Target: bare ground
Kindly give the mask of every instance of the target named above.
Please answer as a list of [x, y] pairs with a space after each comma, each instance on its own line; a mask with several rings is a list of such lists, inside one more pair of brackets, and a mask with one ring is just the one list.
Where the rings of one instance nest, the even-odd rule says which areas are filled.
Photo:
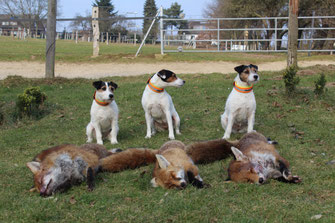
[[[79, 77], [84, 78], [100, 78], [110, 76], [132, 76], [155, 73], [161, 69], [168, 69], [173, 71], [178, 74], [187, 73], [187, 74], [198, 73], [207, 74], [217, 72], [226, 74], [234, 72], [233, 68], [239, 64], [231, 62], [201, 62], [197, 63], [177, 62], [164, 62], [160, 63], [132, 63], [128, 64], [124, 63], [85, 64], [65, 63], [56, 63], [55, 72], [56, 77], [77, 78]], [[38, 62], [0, 62], [0, 80], [12, 75], [17, 75], [30, 78], [40, 78], [44, 77], [45, 71], [45, 64]], [[258, 66], [260, 71], [279, 71], [286, 68], [286, 61], [275, 62], [259, 63]], [[300, 61], [298, 65], [301, 67], [307, 67], [317, 65], [334, 65], [335, 61], [323, 61]]]

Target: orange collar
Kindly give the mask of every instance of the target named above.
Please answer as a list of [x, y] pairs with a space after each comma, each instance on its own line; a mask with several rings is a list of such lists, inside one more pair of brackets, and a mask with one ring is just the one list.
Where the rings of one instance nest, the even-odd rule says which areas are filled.
[[253, 89], [253, 85], [252, 85], [249, 87], [244, 87], [238, 86], [236, 82], [234, 82], [233, 85], [235, 90], [241, 93], [250, 93]]
[[96, 96], [96, 92], [95, 90], [93, 98], [98, 105], [102, 106], [106, 106], [110, 104], [110, 102], [106, 102], [100, 101], [97, 99], [96, 100], [95, 94]]
[[157, 93], [161, 93], [164, 92], [164, 88], [161, 88], [157, 87], [151, 83], [151, 80], [149, 80], [148, 83], [149, 88], [153, 91]]

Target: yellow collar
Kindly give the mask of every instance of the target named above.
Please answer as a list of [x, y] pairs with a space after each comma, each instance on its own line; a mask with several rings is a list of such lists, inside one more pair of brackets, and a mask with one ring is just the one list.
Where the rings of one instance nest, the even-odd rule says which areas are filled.
[[149, 88], [153, 91], [157, 93], [161, 93], [164, 92], [164, 88], [160, 88], [156, 86], [151, 83], [151, 80], [149, 80], [148, 83]]
[[93, 98], [98, 105], [102, 106], [106, 106], [110, 104], [110, 102], [106, 102], [100, 101], [97, 99], [96, 100], [95, 94], [96, 96], [96, 92], [95, 90]]
[[253, 89], [253, 83], [251, 86], [247, 87], [238, 86], [236, 82], [234, 82], [233, 85], [235, 90], [241, 93], [250, 93]]

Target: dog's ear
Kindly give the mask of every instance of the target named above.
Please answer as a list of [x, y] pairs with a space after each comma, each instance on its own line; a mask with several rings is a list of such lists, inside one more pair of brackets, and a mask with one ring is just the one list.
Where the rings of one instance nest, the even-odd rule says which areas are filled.
[[247, 66], [243, 65], [242, 65], [235, 67], [234, 70], [239, 73], [239, 74], [243, 72]]
[[249, 67], [257, 69], [255, 70], [258, 71], [258, 66], [256, 65], [250, 64]]
[[164, 70], [159, 71], [157, 74], [161, 79], [165, 81], [166, 80], [170, 77], [171, 77], [173, 73], [172, 71], [163, 69]]
[[110, 80], [109, 85], [113, 87], [115, 91], [118, 87], [119, 86], [115, 83], [111, 81]]
[[102, 86], [105, 85], [103, 81], [95, 81], [94, 83], [93, 81], [93, 85], [97, 90], [101, 89]]

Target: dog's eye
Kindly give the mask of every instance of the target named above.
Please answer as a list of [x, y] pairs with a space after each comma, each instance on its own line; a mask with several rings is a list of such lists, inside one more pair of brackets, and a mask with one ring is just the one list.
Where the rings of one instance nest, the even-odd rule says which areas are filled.
[[103, 87], [102, 90], [105, 91], [106, 89], [106, 87]]

